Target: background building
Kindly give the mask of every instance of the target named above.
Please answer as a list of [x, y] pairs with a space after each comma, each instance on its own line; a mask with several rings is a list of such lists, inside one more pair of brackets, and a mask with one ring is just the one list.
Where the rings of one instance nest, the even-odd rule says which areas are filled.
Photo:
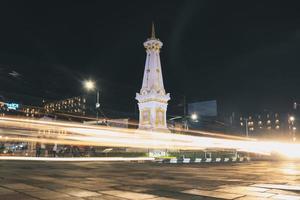
[[283, 123], [288, 120], [287, 119], [285, 114], [280, 114], [276, 112], [275, 113], [270, 111], [266, 111], [256, 114], [251, 114], [239, 117], [239, 121], [240, 127], [242, 131], [248, 129], [249, 134], [256, 134], [254, 135], [261, 134], [280, 133], [286, 128], [286, 124]]
[[66, 113], [70, 114], [81, 115], [83, 116], [87, 114], [87, 110], [88, 106], [87, 105], [87, 101], [86, 97], [77, 96], [79, 97], [74, 97], [62, 100], [50, 102], [45, 102], [44, 106], [43, 107], [45, 111], [47, 114], [52, 113], [52, 114], [59, 113]]
[[268, 110], [263, 110], [265, 111], [254, 113], [244, 114], [240, 114], [232, 113], [227, 122], [231, 127], [231, 132], [246, 136], [253, 137], [269, 138], [285, 140], [295, 140], [297, 133], [297, 115], [293, 114], [290, 112], [276, 112]]

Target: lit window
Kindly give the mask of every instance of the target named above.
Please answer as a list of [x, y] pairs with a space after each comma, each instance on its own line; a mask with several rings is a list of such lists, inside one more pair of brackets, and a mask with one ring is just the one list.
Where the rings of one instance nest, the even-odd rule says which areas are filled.
[[280, 128], [279, 125], [275, 125], [277, 126], [274, 128], [279, 129]]
[[261, 125], [262, 123], [262, 121], [258, 121], [258, 124]]
[[269, 120], [268, 119], [267, 124], [270, 124], [272, 122]]
[[278, 118], [277, 120], [276, 118], [275, 123], [278, 124], [279, 122]]

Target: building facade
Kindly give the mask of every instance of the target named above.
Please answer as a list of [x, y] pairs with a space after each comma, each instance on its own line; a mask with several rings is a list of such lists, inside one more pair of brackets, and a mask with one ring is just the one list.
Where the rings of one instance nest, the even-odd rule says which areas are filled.
[[44, 106], [43, 107], [45, 111], [45, 113], [49, 114], [54, 113], [64, 113], [78, 115], [84, 116], [86, 115], [88, 106], [87, 105], [87, 101], [86, 97], [78, 96], [79, 97], [74, 97], [62, 100], [50, 102], [45, 102]]
[[284, 119], [277, 113], [268, 112], [264, 112], [264, 113], [255, 114], [246, 116], [240, 116], [239, 121], [239, 122], [241, 129], [245, 129], [248, 128], [248, 131], [251, 132], [258, 133], [263, 131], [264, 132], [278, 132], [283, 130], [284, 126], [283, 121], [284, 123]]
[[38, 118], [42, 116], [43, 116], [44, 112], [43, 108], [35, 106], [30, 106], [17, 103], [8, 102], [10, 103], [4, 102], [0, 102], [0, 115], [3, 116], [8, 115], [12, 115], [23, 116], [33, 118]]

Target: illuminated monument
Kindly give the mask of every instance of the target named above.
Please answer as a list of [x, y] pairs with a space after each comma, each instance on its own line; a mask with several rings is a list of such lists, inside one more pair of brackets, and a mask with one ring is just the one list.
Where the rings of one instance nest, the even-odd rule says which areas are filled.
[[154, 24], [152, 24], [152, 31], [151, 38], [149, 38], [144, 42], [144, 46], [146, 50], [146, 59], [142, 87], [139, 93], [136, 94], [136, 100], [138, 100], [139, 114], [139, 129], [143, 130], [154, 131], [160, 131], [169, 132], [166, 121], [166, 114], [168, 102], [170, 99], [170, 94], [165, 92], [161, 68], [160, 57], [160, 49], [163, 44], [159, 39], [155, 37], [155, 33]]

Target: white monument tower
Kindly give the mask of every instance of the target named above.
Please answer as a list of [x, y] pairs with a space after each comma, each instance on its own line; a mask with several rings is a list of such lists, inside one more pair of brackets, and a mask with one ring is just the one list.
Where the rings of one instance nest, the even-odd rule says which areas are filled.
[[139, 129], [153, 131], [160, 131], [169, 132], [167, 125], [166, 119], [167, 103], [170, 99], [170, 94], [165, 92], [163, 81], [161, 66], [160, 57], [160, 49], [163, 44], [159, 39], [155, 37], [155, 33], [154, 24], [152, 24], [152, 31], [151, 38], [149, 38], [144, 42], [144, 46], [146, 50], [146, 59], [142, 87], [139, 93], [136, 94], [136, 100], [138, 100], [139, 114]]

